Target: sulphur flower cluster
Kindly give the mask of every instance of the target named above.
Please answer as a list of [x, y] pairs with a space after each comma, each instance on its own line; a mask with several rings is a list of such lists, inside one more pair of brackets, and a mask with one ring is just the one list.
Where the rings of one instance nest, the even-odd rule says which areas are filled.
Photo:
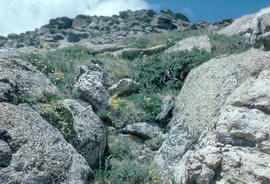
[[97, 57], [104, 57], [108, 55], [110, 53], [108, 52], [104, 52], [99, 54], [98, 53]]
[[43, 44], [43, 48], [47, 49], [51, 49], [51, 47], [48, 43], [44, 43], [46, 44]]
[[151, 178], [151, 181], [149, 182], [144, 183], [146, 184], [167, 184], [166, 178], [166, 174], [164, 173], [161, 174], [159, 170], [153, 169], [148, 172]]
[[58, 79], [62, 77], [63, 77], [64, 73], [60, 72], [56, 72], [52, 71], [53, 72], [49, 74], [49, 78], [54, 78]]
[[109, 100], [110, 104], [111, 102], [115, 111], [118, 111], [119, 108], [119, 104], [122, 103], [127, 102], [127, 100], [123, 100], [119, 98], [118, 99], [118, 94], [116, 94], [112, 96]]

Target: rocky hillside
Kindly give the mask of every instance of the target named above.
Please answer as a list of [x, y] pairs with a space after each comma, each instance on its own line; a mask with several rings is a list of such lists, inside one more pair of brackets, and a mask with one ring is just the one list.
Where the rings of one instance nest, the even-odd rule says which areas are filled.
[[62, 17], [50, 20], [48, 24], [43, 26], [39, 29], [20, 34], [10, 34], [6, 37], [0, 37], [0, 47], [9, 47], [20, 48], [26, 46], [42, 47], [46, 43], [53, 47], [65, 47], [77, 43], [86, 46], [89, 44], [96, 44], [115, 43], [127, 38], [128, 37], [132, 37], [144, 34], [156, 33], [175, 30], [193, 30], [211, 27], [211, 29], [220, 29], [232, 23], [233, 19], [222, 20], [224, 21], [218, 21], [213, 25], [206, 21], [199, 21], [193, 25], [186, 16], [180, 13], [174, 13], [167, 9], [163, 9], [159, 14], [152, 10], [126, 11], [120, 12], [119, 15], [115, 15], [111, 17], [78, 15], [73, 19], [65, 17]]
[[79, 15], [73, 19], [63, 17], [50, 20], [49, 24], [33, 31], [21, 34], [11, 34], [0, 39], [0, 183], [51, 184], [87, 184], [112, 183], [191, 184], [260, 183], [265, 184], [270, 183], [270, 131], [270, 99], [269, 95], [270, 77], [270, 9], [266, 8], [253, 15], [248, 15], [235, 20], [229, 19], [210, 24], [206, 21], [191, 23], [185, 15], [165, 9], [158, 13], [151, 10], [130, 11], [120, 12], [119, 16], [103, 17]]

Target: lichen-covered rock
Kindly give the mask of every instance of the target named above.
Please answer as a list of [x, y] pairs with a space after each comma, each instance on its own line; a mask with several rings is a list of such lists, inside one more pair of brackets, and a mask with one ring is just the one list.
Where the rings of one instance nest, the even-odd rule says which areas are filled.
[[190, 51], [194, 48], [196, 48], [202, 50], [206, 50], [207, 52], [211, 52], [212, 48], [212, 46], [209, 37], [206, 35], [202, 35], [204, 36], [198, 36], [187, 38], [176, 43], [176, 44], [165, 51], [166, 53], [170, 53], [174, 52], [187, 50]]
[[157, 115], [156, 120], [157, 121], [163, 123], [163, 125], [167, 124], [172, 116], [172, 113], [174, 106], [175, 103], [173, 98], [170, 96], [166, 96], [168, 97], [165, 97], [162, 103], [161, 110], [161, 112]]
[[247, 181], [250, 183], [270, 183], [269, 146], [270, 140], [268, 135], [270, 128], [269, 94], [268, 94], [270, 83], [270, 70], [263, 70], [258, 76], [250, 77], [235, 90], [228, 98], [221, 110], [216, 125], [215, 132], [216, 136], [212, 137], [212, 141], [208, 143], [204, 137], [199, 142], [204, 145], [200, 147], [197, 146], [197, 151], [191, 154], [186, 165], [188, 171], [183, 180], [189, 182], [198, 184], [201, 183], [246, 183]]
[[103, 64], [99, 62], [95, 62], [97, 63], [93, 63], [86, 68], [81, 68], [81, 70], [74, 88], [79, 94], [81, 99], [82, 99], [91, 104], [94, 108], [98, 109], [99, 108], [106, 108], [110, 107], [109, 100], [109, 96], [103, 84], [105, 72], [101, 65]]
[[105, 128], [102, 122], [96, 114], [92, 110], [91, 106], [85, 107], [80, 104], [76, 101], [71, 99], [66, 99], [61, 102], [71, 111], [74, 120], [73, 127], [77, 135], [69, 141], [75, 148], [86, 160], [92, 169], [98, 166], [101, 157], [103, 156], [106, 144], [106, 133]]
[[[47, 122], [36, 112], [29, 106], [25, 104], [21, 104], [17, 106], [6, 103], [0, 103], [0, 125], [1, 129], [0, 134], [0, 143], [5, 145], [4, 148], [1, 146], [0, 160], [8, 160], [0, 166], [0, 183], [30, 183], [34, 184], [47, 183], [61, 183], [74, 184], [72, 183], [85, 184], [87, 182], [92, 173], [91, 169], [84, 158], [68, 143], [65, 140], [58, 130]], [[12, 157], [9, 156], [9, 149], [12, 149]]]
[[[188, 160], [190, 159], [193, 152], [202, 148], [208, 145], [212, 145], [219, 148], [218, 139], [214, 138], [207, 144], [206, 135], [213, 134], [216, 127], [219, 132], [218, 120], [226, 122], [231, 120], [226, 129], [226, 126], [220, 128], [224, 133], [222, 137], [229, 142], [233, 142], [225, 136], [230, 136], [235, 137], [236, 146], [251, 146], [263, 154], [262, 150], [269, 151], [269, 144], [265, 135], [264, 131], [259, 131], [258, 126], [263, 125], [261, 130], [265, 129], [267, 133], [268, 114], [259, 112], [254, 105], [241, 109], [236, 109], [232, 113], [229, 106], [226, 106], [226, 101], [236, 92], [238, 87], [242, 84], [252, 91], [242, 91], [244, 93], [236, 96], [245, 98], [245, 94], [250, 94], [250, 103], [258, 103], [258, 107], [266, 108], [268, 96], [264, 93], [268, 88], [267, 79], [263, 79], [267, 74], [260, 71], [270, 69], [270, 53], [254, 49], [244, 53], [230, 56], [212, 59], [190, 72], [180, 93], [176, 100], [174, 115], [170, 123], [171, 128], [167, 139], [163, 144], [155, 158], [154, 162], [166, 170], [179, 183], [187, 181], [186, 172]], [[201, 179], [213, 176], [213, 171], [217, 175], [218, 171], [201, 166], [192, 170], [191, 175], [195, 177], [190, 182], [208, 182], [213, 183], [216, 177], [206, 181]], [[254, 87], [248, 83], [244, 83], [247, 79], [259, 77], [257, 83]], [[232, 178], [236, 181], [238, 174], [227, 176]], [[200, 167], [204, 167], [202, 174], [196, 172], [200, 172]], [[244, 119], [249, 120], [251, 123], [243, 123]], [[260, 141], [256, 148], [254, 145], [259, 139]], [[228, 142], [221, 141], [221, 145]], [[251, 139], [254, 144], [249, 144]], [[257, 95], [251, 95], [256, 91]], [[223, 108], [230, 111], [227, 113]], [[227, 130], [234, 131], [225, 133]], [[260, 154], [253, 154], [256, 157]], [[224, 154], [225, 150], [220, 152]], [[240, 162], [240, 164], [249, 164]], [[255, 180], [250, 183], [256, 183]], [[200, 180], [197, 176], [202, 177]], [[227, 116], [231, 113], [231, 117]], [[213, 137], [217, 136], [214, 133]], [[199, 145], [204, 143], [204, 146]]]
[[127, 134], [129, 134], [137, 136], [144, 139], [150, 139], [155, 137], [156, 136], [160, 135], [162, 131], [159, 125], [155, 123], [141, 122], [143, 123], [138, 123], [127, 125], [123, 130], [122, 128], [122, 133]]
[[269, 12], [264, 14], [260, 16], [257, 16], [253, 21], [253, 30], [252, 34], [251, 41], [254, 45], [255, 47], [259, 47], [262, 45], [264, 46], [264, 50], [268, 51], [269, 49], [270, 51], [270, 9]]
[[230, 25], [219, 31], [218, 30], [218, 34], [221, 34], [229, 36], [235, 35], [239, 35], [250, 36], [252, 31], [252, 21], [255, 16], [257, 15], [253, 14], [250, 14], [252, 15], [246, 15], [237, 19]]
[[144, 49], [136, 48], [126, 48], [112, 53], [113, 56], [118, 57], [125, 57], [123, 58], [133, 59], [140, 56], [147, 55], [151, 55], [160, 52], [164, 51], [166, 49], [166, 45], [158, 45], [153, 47]]
[[[261, 26], [260, 25], [261, 19], [260, 21], [262, 15], [270, 13], [270, 8], [268, 7], [269, 8], [265, 8], [254, 14], [246, 15], [241, 17], [237, 19], [230, 25], [219, 31], [218, 34], [222, 34], [230, 36], [233, 35], [240, 35], [256, 37], [258, 34], [262, 34], [265, 32], [257, 32], [257, 30], [259, 30]], [[267, 20], [267, 19], [268, 18], [264, 19]], [[254, 39], [255, 38], [251, 39], [254, 40]]]
[[269, 154], [268, 150], [264, 148], [263, 143], [270, 142], [270, 138], [268, 136], [270, 128], [270, 97], [269, 93], [270, 87], [270, 71], [265, 70], [261, 72], [258, 76], [251, 78], [247, 80], [238, 88], [232, 94], [227, 101], [226, 106], [222, 111], [218, 121], [216, 125], [216, 129], [219, 141], [225, 144], [229, 144], [239, 146], [245, 146], [256, 147], [260, 150]]
[[[12, 151], [7, 142], [6, 142], [2, 140], [0, 140], [0, 159], [1, 157], [0, 164], [0, 168], [2, 167], [6, 167], [10, 165], [10, 162], [12, 158]], [[0, 135], [1, 138], [3, 136], [5, 132], [1, 130], [0, 129], [0, 133], [3, 135]]]
[[26, 92], [34, 96], [39, 97], [45, 92], [53, 94], [60, 94], [56, 87], [52, 84], [46, 76], [40, 72], [34, 67], [28, 63], [17, 59], [0, 59], [0, 102], [17, 102], [20, 95]]
[[109, 88], [108, 89], [108, 93], [111, 95], [117, 94], [120, 95], [127, 95], [138, 91], [139, 90], [139, 86], [136, 81], [133, 80], [128, 78], [123, 78], [125, 79], [122, 79], [118, 82]]

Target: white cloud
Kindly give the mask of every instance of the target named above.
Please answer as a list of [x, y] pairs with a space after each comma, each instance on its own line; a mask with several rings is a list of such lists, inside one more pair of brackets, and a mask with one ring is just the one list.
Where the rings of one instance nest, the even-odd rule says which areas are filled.
[[6, 35], [10, 33], [19, 33], [34, 29], [48, 23], [49, 19], [62, 16], [67, 16], [72, 18], [79, 14], [94, 15], [103, 15], [108, 16], [119, 13], [119, 11], [125, 10], [130, 9], [128, 10], [148, 9], [150, 8], [149, 4], [144, 0], [0, 0], [0, 35]]

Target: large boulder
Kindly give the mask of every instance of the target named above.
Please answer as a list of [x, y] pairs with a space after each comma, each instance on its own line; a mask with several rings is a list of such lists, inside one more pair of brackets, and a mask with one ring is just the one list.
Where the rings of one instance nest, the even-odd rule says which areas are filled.
[[[270, 7], [266, 8], [265, 8], [254, 14], [246, 15], [241, 17], [237, 19], [230, 25], [219, 31], [218, 34], [222, 34], [230, 36], [233, 35], [237, 35], [252, 36], [252, 34], [254, 38], [254, 34], [257, 36], [259, 32], [257, 31], [260, 29], [260, 25], [259, 23], [261, 22], [260, 17], [265, 14], [270, 13]], [[266, 18], [265, 20], [267, 20]], [[263, 31], [262, 33], [264, 33]]]
[[103, 85], [104, 79], [106, 74], [104, 70], [103, 65], [101, 62], [96, 61], [85, 68], [81, 68], [80, 73], [77, 79], [77, 81], [74, 87], [75, 90], [79, 93], [80, 97], [81, 98], [92, 105], [95, 109], [104, 108], [108, 108], [110, 107], [109, 100], [109, 96], [104, 86]]
[[28, 63], [17, 59], [0, 59], [0, 102], [17, 102], [21, 94], [25, 93], [29, 93], [34, 96], [39, 97], [44, 93], [42, 92], [47, 92], [53, 94], [59, 94], [59, 93], [56, 87], [52, 85], [48, 78], [34, 67]]
[[66, 99], [61, 102], [70, 110], [71, 114], [72, 113], [74, 121], [73, 123], [73, 127], [77, 135], [71, 139], [70, 142], [75, 148], [86, 160], [92, 169], [96, 167], [104, 153], [105, 148], [106, 144], [106, 133], [105, 128], [102, 122], [96, 114], [92, 110], [91, 106], [85, 107], [76, 101], [71, 99]]
[[[177, 183], [187, 182], [186, 170], [188, 169], [187, 164], [195, 150], [200, 148], [203, 145], [213, 145], [215, 149], [219, 147], [221, 143], [217, 144], [216, 136], [215, 132], [217, 127], [217, 120], [222, 117], [223, 109], [227, 100], [245, 80], [251, 77], [256, 78], [262, 70], [270, 69], [270, 53], [252, 49], [244, 53], [230, 56], [212, 59], [190, 72], [180, 93], [176, 101], [175, 109], [173, 118], [170, 123], [171, 128], [167, 139], [162, 146], [155, 158], [155, 163], [164, 168], [175, 179]], [[241, 124], [240, 120], [239, 128], [243, 128], [243, 133], [238, 130], [234, 133], [243, 138], [246, 136], [254, 137], [248, 131], [247, 125]], [[248, 115], [241, 114], [242, 109], [234, 111], [232, 118], [237, 123], [237, 118], [251, 118], [252, 114]], [[198, 175], [209, 177], [218, 172], [219, 168], [215, 170], [209, 171], [209, 167], [202, 171], [206, 171]], [[259, 92], [260, 95], [251, 99], [256, 102], [256, 98], [263, 104], [267, 99], [263, 93]], [[261, 82], [256, 87], [257, 89], [262, 88], [262, 91], [269, 89], [265, 88], [268, 84]], [[197, 180], [195, 183], [213, 183], [210, 178], [208, 182], [204, 182], [204, 180]], [[258, 121], [265, 122], [265, 117], [258, 115]], [[237, 180], [238, 174], [228, 176]], [[244, 160], [240, 160], [239, 164], [249, 164]], [[205, 137], [213, 134], [209, 141]], [[202, 168], [199, 164], [194, 170]], [[249, 108], [255, 108], [251, 104], [245, 111]], [[226, 121], [228, 114], [222, 118]], [[198, 176], [197, 172], [193, 172], [195, 177]], [[233, 125], [228, 125], [230, 131]], [[255, 128], [253, 124], [249, 129]], [[221, 152], [226, 152], [225, 147]], [[255, 158], [260, 154], [254, 154]], [[254, 179], [251, 183], [256, 183]], [[264, 149], [268, 148], [266, 144]], [[257, 148], [256, 151], [261, 152]], [[260, 136], [260, 131], [257, 136]], [[229, 167], [228, 163], [226, 166]]]
[[86, 161], [70, 144], [66, 142], [64, 138], [58, 130], [47, 122], [36, 112], [28, 105], [24, 104], [17, 105], [19, 106], [6, 103], [0, 103], [0, 142], [1, 146], [0, 151], [0, 183], [29, 183], [33, 184], [48, 183], [63, 183], [72, 184], [74, 183], [83, 184], [87, 183], [92, 172]]
[[187, 38], [176, 43], [176, 44], [165, 51], [166, 53], [170, 53], [174, 52], [187, 50], [190, 51], [194, 48], [196, 48], [202, 50], [206, 50], [207, 52], [211, 52], [212, 48], [212, 46], [209, 37], [206, 35], [201, 35], [203, 36], [198, 36]]
[[216, 124], [216, 137], [209, 142], [204, 138], [199, 142], [205, 144], [194, 153], [192, 153], [187, 163], [187, 173], [185, 177], [189, 183], [246, 183], [247, 180], [251, 183], [270, 183], [270, 168], [269, 164], [270, 142], [269, 136], [270, 124], [269, 102], [270, 70], [263, 70], [258, 76], [250, 77], [235, 90], [229, 97], [222, 108]]
[[218, 30], [218, 34], [223, 34], [228, 36], [237, 35], [241, 35], [250, 36], [252, 31], [252, 21], [255, 16], [257, 15], [253, 14], [250, 14], [252, 15], [246, 15], [237, 19], [231, 24], [223, 29], [222, 28], [219, 32]]

